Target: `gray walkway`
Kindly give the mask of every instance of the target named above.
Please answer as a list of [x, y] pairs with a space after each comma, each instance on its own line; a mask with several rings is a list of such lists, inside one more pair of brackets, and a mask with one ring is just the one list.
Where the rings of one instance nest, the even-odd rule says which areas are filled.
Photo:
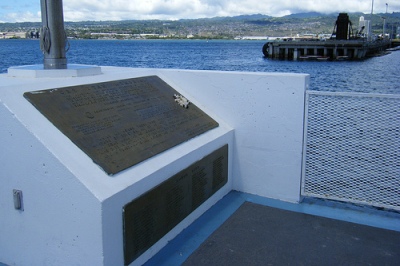
[[189, 256], [183, 265], [205, 265], [209, 266], [216, 265], [400, 265], [400, 232], [382, 229], [295, 212], [273, 208], [248, 202], [244, 202], [240, 208], [203, 242], [199, 248]]

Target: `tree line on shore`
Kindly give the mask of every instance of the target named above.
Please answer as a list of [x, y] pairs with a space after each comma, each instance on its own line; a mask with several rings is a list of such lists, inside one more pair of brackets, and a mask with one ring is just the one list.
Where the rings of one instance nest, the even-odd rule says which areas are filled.
[[[66, 33], [68, 38], [89, 39], [99, 39], [103, 38], [122, 39], [149, 39], [170, 38], [223, 39], [233, 39], [239, 36], [268, 36], [272, 37], [281, 36], [294, 36], [300, 34], [328, 34], [332, 32], [338, 14], [324, 14], [312, 12], [308, 13], [294, 14], [282, 17], [273, 17], [259, 14], [238, 16], [234, 17], [221, 17], [197, 19], [167, 20], [136, 20], [114, 21], [99, 21], [65, 22], [65, 27]], [[4, 37], [11, 32], [22, 32], [26, 35], [19, 34], [17, 38], [24, 36], [27, 38], [38, 38], [41, 26], [41, 22], [22, 22], [18, 23], [0, 23], [0, 32]], [[384, 20], [381, 18], [385, 15], [385, 32], [399, 33], [400, 27], [400, 12], [396, 12], [389, 14], [374, 14], [372, 23], [373, 31], [377, 34], [382, 33]], [[356, 13], [349, 13], [354, 29], [357, 30], [358, 20], [362, 16], [370, 20], [370, 14]]]

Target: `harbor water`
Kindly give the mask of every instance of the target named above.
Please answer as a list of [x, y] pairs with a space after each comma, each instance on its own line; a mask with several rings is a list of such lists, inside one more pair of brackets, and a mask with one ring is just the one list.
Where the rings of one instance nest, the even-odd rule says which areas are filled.
[[[162, 68], [254, 72], [278, 72], [309, 73], [311, 78], [310, 89], [320, 91], [334, 91], [357, 92], [391, 94], [400, 94], [400, 81], [399, 77], [400, 61], [400, 50], [380, 57], [374, 57], [359, 61], [289, 61], [273, 60], [265, 58], [262, 52], [262, 47], [265, 41], [189, 40], [69, 40], [70, 48], [67, 54], [68, 63], [80, 64], [146, 68]], [[0, 40], [0, 73], [6, 73], [9, 66], [39, 64], [43, 63], [43, 56], [39, 48], [39, 40], [24, 40]]]

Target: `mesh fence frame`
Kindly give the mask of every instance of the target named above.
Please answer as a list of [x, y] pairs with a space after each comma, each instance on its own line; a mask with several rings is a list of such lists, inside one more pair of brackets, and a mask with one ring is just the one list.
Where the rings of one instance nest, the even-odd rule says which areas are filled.
[[400, 210], [400, 95], [383, 95], [359, 93], [339, 93], [307, 91], [306, 96], [305, 125], [303, 161], [303, 172], [301, 192], [302, 196], [307, 196], [362, 204], [396, 210]]

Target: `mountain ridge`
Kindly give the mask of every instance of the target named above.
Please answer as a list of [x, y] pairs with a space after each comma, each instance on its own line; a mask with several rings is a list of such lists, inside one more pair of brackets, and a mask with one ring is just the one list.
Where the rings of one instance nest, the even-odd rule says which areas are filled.
[[[64, 25], [68, 36], [72, 38], [97, 38], [110, 37], [105, 35], [115, 34], [115, 38], [125, 35], [151, 35], [155, 38], [161, 37], [176, 38], [185, 38], [190, 35], [196, 38], [209, 38], [232, 39], [238, 36], [289, 36], [295, 34], [313, 33], [314, 34], [327, 34], [332, 33], [338, 14], [334, 13], [327, 14], [315, 12], [302, 13], [292, 14], [280, 17], [276, 17], [260, 14], [255, 14], [234, 16], [191, 19], [169, 20], [155, 20], [87, 21], [72, 22], [66, 21]], [[387, 25], [395, 26], [400, 24], [400, 12], [383, 14], [373, 14], [373, 30], [377, 33], [382, 29], [383, 23], [382, 17], [385, 16]], [[0, 23], [0, 32], [4, 32], [16, 30], [28, 31], [41, 29], [41, 22], [22, 22], [20, 23]], [[370, 20], [371, 14], [355, 13], [348, 13], [353, 25], [353, 31], [357, 30], [359, 17], [362, 16]]]

